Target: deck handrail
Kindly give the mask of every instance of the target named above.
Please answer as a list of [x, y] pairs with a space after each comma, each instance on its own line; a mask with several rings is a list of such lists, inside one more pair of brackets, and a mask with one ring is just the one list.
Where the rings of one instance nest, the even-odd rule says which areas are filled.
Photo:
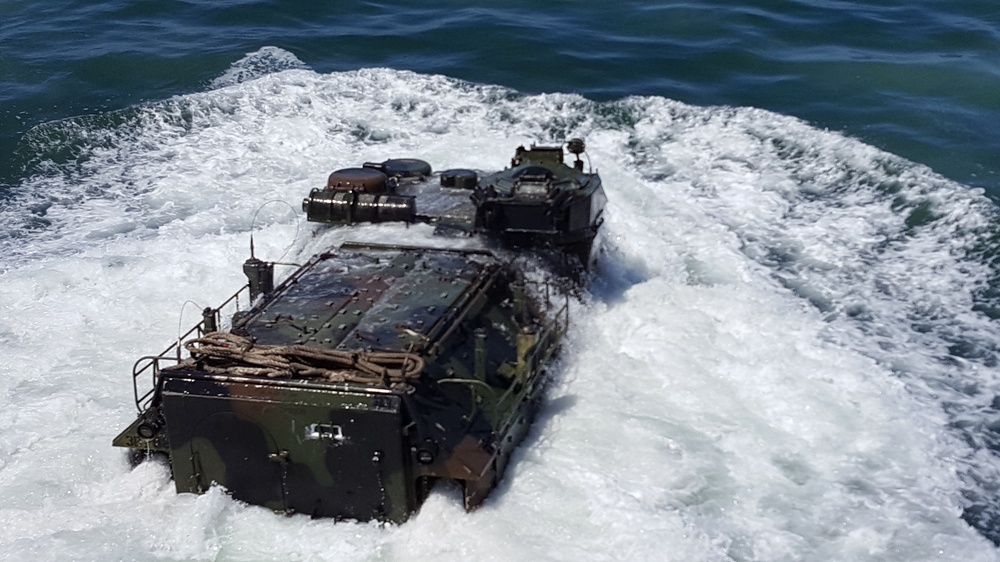
[[[244, 285], [216, 308], [209, 308], [203, 311], [203, 319], [192, 327], [159, 354], [143, 356], [138, 359], [133, 366], [132, 373], [135, 404], [140, 414], [146, 410], [152, 405], [158, 386], [161, 368], [161, 362], [168, 361], [178, 365], [183, 359], [181, 350], [184, 341], [192, 336], [199, 337], [215, 329], [206, 329], [206, 324], [211, 318], [211, 326], [219, 326], [221, 311], [230, 304], [235, 302], [236, 310], [239, 311], [239, 296], [243, 293], [249, 291], [249, 285]], [[139, 390], [139, 379], [149, 375], [151, 383], [148, 390], [140, 395]]]

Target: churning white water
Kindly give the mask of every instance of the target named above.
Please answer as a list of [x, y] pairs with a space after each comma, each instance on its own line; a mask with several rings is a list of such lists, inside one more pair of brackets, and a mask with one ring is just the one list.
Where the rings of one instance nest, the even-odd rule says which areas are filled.
[[[998, 374], [987, 352], [998, 344], [988, 320], [973, 311], [974, 296], [989, 280], [989, 269], [970, 255], [996, 216], [983, 195], [864, 144], [783, 116], [752, 109], [700, 108], [653, 97], [598, 103], [565, 94], [532, 95], [388, 69], [318, 75], [281, 50], [267, 49], [242, 61], [206, 91], [116, 113], [47, 124], [30, 133], [37, 171], [0, 210], [0, 559], [14, 560], [817, 560], [998, 560], [998, 550], [962, 519], [963, 495], [989, 494], [982, 484], [997, 476], [990, 457], [956, 421], [972, 419], [998, 395]], [[466, 515], [456, 490], [440, 486], [411, 522], [395, 526], [289, 517], [234, 502], [217, 488], [202, 496], [176, 494], [165, 467], [151, 462], [132, 469], [110, 440], [136, 416], [129, 373], [135, 358], [158, 351], [241, 285], [253, 217], [256, 254], [263, 259], [293, 261], [349, 238], [409, 243], [430, 238], [429, 228], [380, 225], [345, 231], [300, 223], [299, 201], [333, 169], [394, 157], [417, 157], [443, 168], [502, 169], [518, 144], [555, 142], [585, 137], [591, 164], [601, 172], [610, 201], [592, 294], [572, 307], [572, 328], [536, 425], [498, 488], [479, 511]]]

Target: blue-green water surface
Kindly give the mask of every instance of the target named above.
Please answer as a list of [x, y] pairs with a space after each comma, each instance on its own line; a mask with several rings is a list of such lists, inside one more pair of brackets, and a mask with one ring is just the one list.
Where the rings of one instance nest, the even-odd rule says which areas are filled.
[[990, 0], [928, 1], [918, 3], [796, 0], [757, 0], [749, 2], [507, 2], [497, 5], [462, 2], [366, 2], [304, 3], [279, 0], [217, 3], [200, 1], [135, 2], [9, 1], [0, 6], [0, 151], [7, 182], [15, 182], [30, 155], [11, 156], [25, 132], [37, 124], [77, 115], [105, 111], [201, 90], [234, 61], [266, 45], [287, 50], [317, 72], [385, 66], [509, 87], [523, 93], [574, 92], [599, 101], [648, 94], [700, 105], [752, 106], [799, 117], [817, 126], [843, 132], [929, 167], [964, 184], [986, 187], [995, 197], [1000, 187], [1000, 6]]
[[[859, 1], [783, 0], [656, 2], [386, 2], [3, 0], [0, 17], [0, 551], [20, 559], [288, 559], [997, 560], [1000, 532], [1000, 5], [994, 0]], [[347, 234], [301, 226], [275, 199], [294, 206], [333, 169], [389, 157], [423, 157], [440, 167], [498, 169], [519, 142], [558, 142], [583, 136], [609, 193], [608, 217], [598, 241], [601, 259], [589, 293], [573, 305], [573, 322], [548, 405], [501, 487], [476, 516], [458, 514], [448, 490], [436, 492], [419, 516], [400, 529], [286, 518], [232, 503], [218, 490], [196, 499], [176, 496], [162, 467], [129, 468], [109, 440], [133, 415], [128, 369], [132, 361], [177, 336], [177, 307], [190, 298], [224, 298], [238, 282], [246, 235], [256, 227], [260, 252], [307, 254], [344, 240]], [[355, 235], [381, 241], [430, 235], [395, 225], [367, 225]]]

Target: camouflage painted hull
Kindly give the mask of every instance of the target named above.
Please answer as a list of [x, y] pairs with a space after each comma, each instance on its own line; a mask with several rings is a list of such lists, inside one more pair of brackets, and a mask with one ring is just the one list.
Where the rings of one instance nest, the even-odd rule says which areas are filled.
[[[203, 310], [203, 321], [182, 337], [186, 358], [178, 344], [136, 362], [133, 373], [138, 418], [113, 441], [139, 459], [154, 455], [167, 457], [178, 492], [202, 493], [213, 485], [222, 486], [236, 499], [284, 512], [326, 517], [402, 522], [418, 509], [436, 480], [448, 479], [461, 485], [467, 510], [479, 506], [500, 479], [513, 451], [527, 431], [544, 383], [546, 366], [557, 350], [568, 323], [568, 295], [577, 276], [566, 272], [587, 264], [606, 201], [598, 174], [583, 172], [583, 142], [573, 139], [568, 149], [578, 157], [572, 166], [565, 164], [561, 147], [518, 148], [509, 170], [483, 176], [468, 170], [449, 170], [432, 177], [429, 164], [414, 159], [398, 159], [333, 172], [326, 188], [313, 190], [303, 204], [308, 220], [343, 225], [359, 222], [426, 221], [444, 232], [477, 237], [493, 251], [351, 244], [316, 256], [275, 287], [272, 264], [251, 257], [243, 266], [250, 283], [218, 308]], [[228, 330], [219, 330], [225, 311], [242, 301], [253, 305], [232, 315]]]
[[312, 260], [251, 309], [238, 315], [231, 332], [253, 340], [255, 350], [292, 346], [349, 349], [361, 358], [375, 345], [382, 352], [417, 356], [422, 369], [401, 380], [353, 380], [342, 365], [308, 374], [251, 373], [230, 359], [187, 360], [165, 367], [175, 355], [169, 352], [156, 358], [156, 389], [140, 407], [142, 414], [113, 444], [137, 451], [167, 454], [178, 492], [202, 493], [215, 483], [225, 487], [236, 499], [282, 511], [329, 517], [400, 522], [416, 511], [436, 479], [445, 478], [462, 484], [467, 509], [477, 506], [495, 485], [513, 449], [526, 432], [542, 385], [545, 363], [556, 350], [566, 322], [566, 311], [532, 298], [533, 288], [490, 253], [393, 247], [348, 247]]

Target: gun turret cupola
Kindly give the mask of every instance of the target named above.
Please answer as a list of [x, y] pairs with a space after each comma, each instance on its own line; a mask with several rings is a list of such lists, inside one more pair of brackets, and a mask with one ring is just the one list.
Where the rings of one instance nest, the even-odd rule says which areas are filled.
[[547, 146], [518, 147], [508, 169], [480, 178], [472, 196], [476, 209], [475, 229], [497, 237], [506, 245], [554, 248], [576, 256], [586, 265], [597, 230], [602, 221], [606, 198], [598, 173], [585, 173], [580, 155], [586, 150], [582, 139], [571, 139], [567, 144], [567, 150], [576, 157], [572, 167], [565, 164], [563, 147]]

